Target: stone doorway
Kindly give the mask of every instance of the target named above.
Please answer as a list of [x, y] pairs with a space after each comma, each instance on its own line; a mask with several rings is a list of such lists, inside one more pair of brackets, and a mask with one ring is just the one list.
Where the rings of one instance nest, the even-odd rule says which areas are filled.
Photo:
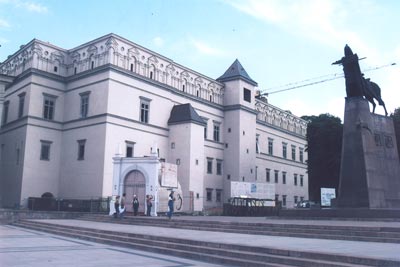
[[124, 186], [124, 191], [122, 191], [126, 193], [126, 208], [127, 212], [133, 212], [132, 202], [133, 198], [133, 194], [137, 196], [139, 201], [139, 210], [137, 210], [141, 213], [144, 213], [145, 209], [145, 200], [146, 184], [145, 177], [142, 172], [138, 171], [139, 170], [135, 170], [127, 174], [125, 179]]

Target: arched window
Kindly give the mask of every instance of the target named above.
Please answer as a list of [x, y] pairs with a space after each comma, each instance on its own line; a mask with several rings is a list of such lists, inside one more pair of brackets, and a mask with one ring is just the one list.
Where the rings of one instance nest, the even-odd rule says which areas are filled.
[[155, 65], [152, 64], [150, 67], [149, 74], [149, 78], [151, 79], [155, 79], [155, 69], [156, 71]]

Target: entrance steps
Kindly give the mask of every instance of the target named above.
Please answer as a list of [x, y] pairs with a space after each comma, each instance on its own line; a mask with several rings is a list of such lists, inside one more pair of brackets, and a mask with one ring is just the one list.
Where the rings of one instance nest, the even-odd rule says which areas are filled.
[[134, 233], [125, 233], [121, 234], [117, 229], [118, 224], [114, 224], [113, 231], [108, 230], [77, 226], [67, 225], [37, 221], [19, 221], [13, 224], [13, 225], [34, 230], [46, 232], [53, 234], [116, 246], [126, 247], [150, 252], [163, 254], [229, 266], [262, 267], [292, 267], [296, 266], [307, 267], [352, 267], [385, 266], [391, 267], [400, 266], [400, 261], [380, 259], [368, 258], [368, 254], [364, 257], [351, 256], [316, 252], [308, 252], [293, 250], [279, 249], [267, 247], [240, 245], [240, 241], [234, 244], [231, 243], [199, 241], [189, 239]]
[[127, 224], [149, 226], [174, 228], [203, 231], [210, 231], [236, 233], [259, 235], [280, 236], [340, 240], [374, 242], [393, 243], [400, 243], [400, 227], [387, 227], [357, 226], [319, 225], [296, 224], [290, 223], [255, 223], [233, 222], [210, 221], [204, 220], [190, 220], [178, 219], [169, 221], [162, 217], [125, 216], [124, 220], [118, 220], [106, 215], [94, 214], [85, 214], [78, 219], [101, 222], [113, 222]]

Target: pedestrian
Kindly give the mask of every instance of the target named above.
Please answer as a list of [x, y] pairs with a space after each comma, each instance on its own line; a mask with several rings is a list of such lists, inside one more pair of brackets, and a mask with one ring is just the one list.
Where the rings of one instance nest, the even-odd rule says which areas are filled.
[[169, 219], [170, 220], [171, 220], [174, 210], [174, 202], [175, 200], [174, 195], [174, 191], [171, 191], [170, 195], [169, 193], [168, 202], [168, 211], [167, 215]]
[[123, 193], [122, 197], [120, 201], [120, 219], [123, 219], [124, 217], [125, 211], [126, 211], [125, 207], [126, 197], [126, 193]]
[[114, 203], [115, 212], [114, 214], [114, 218], [118, 218], [120, 211], [119, 209], [120, 205], [120, 197], [121, 196], [117, 195]]
[[147, 216], [151, 216], [152, 202], [152, 196], [150, 195], [146, 195], [146, 202], [147, 210], [146, 214]]
[[115, 201], [112, 195], [110, 198], [109, 207], [110, 211], [109, 214], [110, 216], [114, 216], [115, 218], [115, 214], [116, 212], [115, 207], [114, 205]]
[[134, 216], [137, 216], [138, 212], [139, 205], [139, 201], [136, 195], [133, 195], [133, 201], [132, 199], [133, 208]]

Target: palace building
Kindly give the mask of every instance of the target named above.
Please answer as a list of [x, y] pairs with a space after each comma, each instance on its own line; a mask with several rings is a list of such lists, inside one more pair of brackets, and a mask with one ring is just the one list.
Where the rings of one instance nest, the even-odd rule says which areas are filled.
[[40, 197], [45, 194], [60, 198], [90, 199], [126, 193], [129, 202], [132, 194], [138, 194], [141, 204], [147, 194], [155, 196], [156, 211], [162, 211], [168, 190], [175, 190], [183, 200], [182, 211], [193, 212], [219, 208], [233, 195], [232, 185], [251, 183], [258, 186], [269, 185], [274, 199], [281, 201], [283, 206], [291, 208], [298, 201], [308, 198], [308, 186], [306, 142], [306, 121], [272, 105], [257, 91], [257, 85], [237, 59], [218, 79], [213, 79], [115, 34], [109, 34], [69, 50], [35, 39], [23, 46], [0, 65], [0, 191], [0, 203], [2, 207], [26, 206], [28, 197]]

